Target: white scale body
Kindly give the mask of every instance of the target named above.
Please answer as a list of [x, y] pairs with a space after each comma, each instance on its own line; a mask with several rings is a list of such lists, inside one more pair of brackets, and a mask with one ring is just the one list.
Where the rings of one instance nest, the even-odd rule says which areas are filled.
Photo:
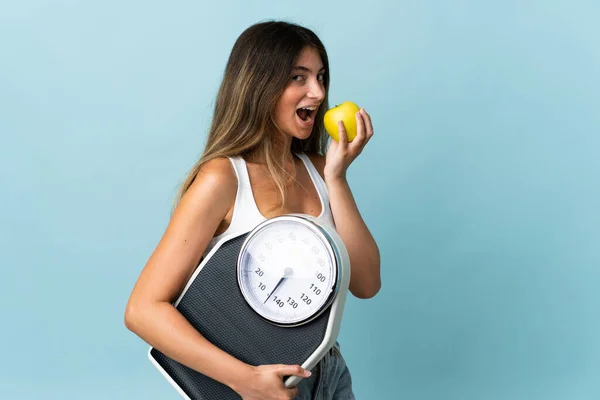
[[[310, 371], [335, 344], [339, 331], [350, 279], [350, 264], [346, 247], [334, 228], [321, 223], [314, 217], [303, 214], [288, 214], [265, 221], [249, 232], [231, 235], [219, 241], [201, 262], [174, 305], [198, 331], [214, 344], [243, 361], [252, 365], [275, 364], [299, 364]], [[196, 400], [221, 399], [240, 399], [238, 395], [227, 387], [172, 360], [156, 349], [150, 348], [149, 359], [184, 398]], [[284, 382], [287, 387], [296, 386], [302, 378], [289, 376]]]

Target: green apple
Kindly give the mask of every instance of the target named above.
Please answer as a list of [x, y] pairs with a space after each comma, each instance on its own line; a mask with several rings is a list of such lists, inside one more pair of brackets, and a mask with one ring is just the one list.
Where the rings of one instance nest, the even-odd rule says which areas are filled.
[[357, 133], [356, 118], [356, 114], [360, 109], [355, 103], [347, 101], [330, 109], [324, 114], [324, 125], [327, 132], [334, 140], [339, 141], [338, 121], [343, 121], [343, 122], [349, 143], [355, 138]]

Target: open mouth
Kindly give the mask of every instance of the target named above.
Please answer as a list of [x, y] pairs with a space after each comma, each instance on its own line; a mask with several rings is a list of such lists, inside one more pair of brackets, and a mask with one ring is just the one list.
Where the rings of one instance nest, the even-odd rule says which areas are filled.
[[296, 110], [296, 112], [298, 116], [302, 121], [306, 122], [310, 122], [313, 120], [317, 110], [317, 107], [307, 107], [305, 108], [300, 108]]

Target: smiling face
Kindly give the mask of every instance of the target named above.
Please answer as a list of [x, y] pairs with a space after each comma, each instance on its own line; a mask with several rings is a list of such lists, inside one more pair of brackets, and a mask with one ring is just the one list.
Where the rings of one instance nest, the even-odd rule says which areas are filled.
[[317, 50], [311, 47], [306, 47], [301, 52], [296, 62], [288, 85], [277, 102], [275, 110], [275, 121], [277, 125], [284, 134], [301, 139], [306, 139], [311, 135], [315, 121], [315, 117], [318, 109], [325, 97], [324, 75], [325, 71], [322, 60]]

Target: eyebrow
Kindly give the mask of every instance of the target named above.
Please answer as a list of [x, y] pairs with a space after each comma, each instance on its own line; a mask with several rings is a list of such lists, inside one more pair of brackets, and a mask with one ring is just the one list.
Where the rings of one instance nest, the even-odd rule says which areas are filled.
[[[292, 69], [296, 70], [300, 70], [305, 71], [311, 73], [312, 73], [312, 70], [304, 66], [296, 66]], [[325, 67], [323, 67], [317, 72], [323, 72], [325, 71]]]

